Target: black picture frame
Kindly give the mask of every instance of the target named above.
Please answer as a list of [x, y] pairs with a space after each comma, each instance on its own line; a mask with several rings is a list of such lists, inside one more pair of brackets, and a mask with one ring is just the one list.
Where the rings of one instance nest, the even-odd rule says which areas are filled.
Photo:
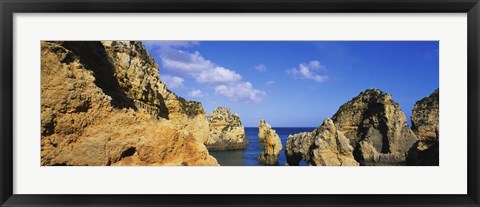
[[[1, 49], [0, 62], [1, 66], [0, 99], [0, 113], [1, 117], [0, 134], [0, 147], [1, 151], [0, 168], [0, 206], [147, 206], [307, 206], [456, 206], [480, 206], [479, 197], [479, 132], [480, 128], [478, 123], [479, 119], [479, 56], [480, 40], [479, 33], [480, 7], [479, 0], [334, 0], [190, 0], [86, 0], [82, 1], [52, 0], [0, 0], [1, 20]], [[117, 12], [151, 13], [155, 12], [176, 13], [198, 12], [202, 13], [211, 12], [215, 13], [222, 12], [245, 13], [254, 12], [278, 13], [282, 12], [293, 13], [322, 12], [339, 13], [467, 13], [468, 23], [468, 171], [468, 185], [467, 194], [463, 195], [339, 195], [31, 195], [13, 194], [13, 115], [13, 54], [13, 14], [18, 13], [115, 13]]]

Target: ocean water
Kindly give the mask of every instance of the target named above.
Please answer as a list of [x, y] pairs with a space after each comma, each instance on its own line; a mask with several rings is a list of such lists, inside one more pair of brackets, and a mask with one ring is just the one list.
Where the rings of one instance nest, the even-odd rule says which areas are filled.
[[[259, 142], [258, 137], [258, 128], [254, 127], [245, 127], [245, 133], [249, 143], [246, 149], [242, 150], [215, 151], [210, 151], [209, 153], [216, 158], [220, 165], [225, 166], [263, 166], [265, 165], [257, 160], [258, 156], [263, 152], [263, 145]], [[294, 134], [301, 132], [312, 132], [315, 128], [310, 127], [300, 128], [276, 127], [272, 127], [276, 131], [280, 138], [283, 146], [282, 150], [279, 156], [279, 166], [285, 166], [286, 162], [285, 151], [285, 147], [287, 139], [289, 135]], [[301, 165], [305, 165], [305, 163], [301, 163]]]

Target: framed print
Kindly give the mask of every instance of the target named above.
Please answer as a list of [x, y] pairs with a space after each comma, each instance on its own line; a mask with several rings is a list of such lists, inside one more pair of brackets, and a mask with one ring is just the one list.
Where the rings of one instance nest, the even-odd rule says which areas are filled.
[[478, 153], [479, 4], [477, 0], [455, 1], [326, 1], [188, 1], [39, 1], [1, 1], [2, 28], [1, 65], [1, 206], [135, 206], [139, 205], [160, 206], [366, 206], [370, 205], [429, 206], [479, 206]]

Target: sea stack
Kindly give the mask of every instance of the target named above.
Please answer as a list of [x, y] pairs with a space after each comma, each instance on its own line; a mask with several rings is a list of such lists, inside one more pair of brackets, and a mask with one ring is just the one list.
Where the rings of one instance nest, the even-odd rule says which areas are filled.
[[169, 91], [164, 83], [159, 79], [158, 66], [150, 56], [140, 41], [58, 41], [56, 42], [41, 42], [41, 165], [84, 166], [137, 165], [218, 165], [216, 159], [210, 156], [203, 142], [209, 135], [208, 123], [201, 103], [188, 101]]
[[208, 150], [227, 150], [244, 149], [248, 146], [248, 141], [246, 137], [244, 127], [241, 122], [239, 114], [232, 114], [228, 108], [218, 107], [207, 117], [209, 123], [210, 131], [210, 138], [205, 144]]
[[435, 166], [439, 166], [439, 90], [437, 89], [430, 95], [416, 102], [412, 111], [411, 122], [412, 120], [412, 129], [419, 139], [408, 152], [407, 165]]
[[282, 144], [280, 139], [278, 135], [265, 120], [261, 119], [259, 123], [259, 131], [258, 135], [259, 141], [263, 143], [264, 150], [262, 154], [261, 153], [258, 159], [259, 161], [268, 165], [277, 165], [278, 163], [278, 156], [280, 152], [282, 149]]
[[342, 132], [338, 131], [335, 125], [331, 119], [326, 118], [320, 126], [311, 132], [305, 132], [289, 136], [287, 141], [286, 152], [287, 163], [292, 166], [299, 165], [299, 163], [303, 158], [309, 165], [318, 166], [357, 166], [360, 164], [353, 158], [353, 148], [349, 143], [349, 141]]
[[406, 153], [409, 149], [417, 140], [416, 136], [406, 123], [406, 118], [399, 105], [393, 101], [391, 95], [383, 92], [373, 87], [362, 92], [351, 100], [341, 106], [332, 118], [338, 130], [344, 133], [346, 137], [350, 140], [350, 144], [354, 147], [354, 155], [356, 160], [362, 165], [405, 165]]

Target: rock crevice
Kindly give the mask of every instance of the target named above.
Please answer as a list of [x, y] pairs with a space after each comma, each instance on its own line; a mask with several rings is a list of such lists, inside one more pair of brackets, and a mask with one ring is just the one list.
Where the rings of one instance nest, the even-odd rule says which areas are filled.
[[417, 101], [412, 111], [411, 122], [412, 120], [412, 129], [419, 139], [408, 151], [407, 165], [438, 166], [439, 164], [439, 88], [429, 95], [429, 96]]
[[350, 140], [350, 144], [354, 147], [354, 153], [355, 159], [363, 165], [404, 165], [407, 151], [417, 140], [416, 136], [406, 123], [406, 118], [399, 105], [392, 100], [392, 96], [374, 88], [365, 90], [351, 100], [341, 106], [332, 118], [338, 130], [344, 133], [346, 137]]

